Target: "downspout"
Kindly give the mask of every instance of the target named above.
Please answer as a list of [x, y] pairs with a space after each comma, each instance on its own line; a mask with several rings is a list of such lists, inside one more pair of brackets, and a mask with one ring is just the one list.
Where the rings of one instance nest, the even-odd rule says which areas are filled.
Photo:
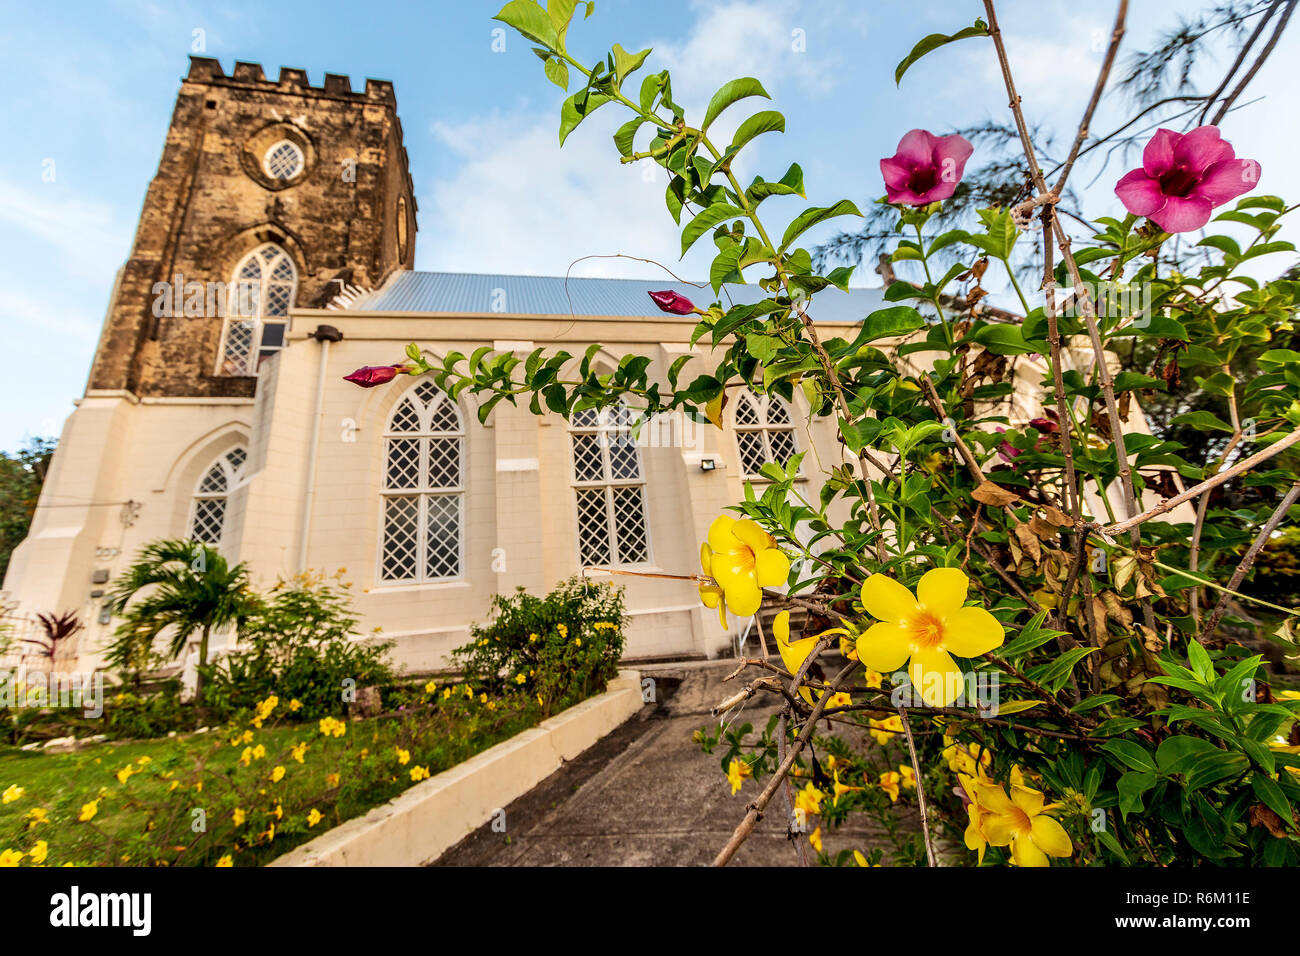
[[342, 340], [343, 334], [332, 326], [320, 325], [307, 337], [319, 342], [321, 347], [317, 386], [312, 419], [312, 428], [307, 462], [306, 485], [301, 517], [297, 565], [297, 572], [301, 574], [307, 570], [307, 559], [315, 493], [318, 455], [325, 384], [330, 344]]

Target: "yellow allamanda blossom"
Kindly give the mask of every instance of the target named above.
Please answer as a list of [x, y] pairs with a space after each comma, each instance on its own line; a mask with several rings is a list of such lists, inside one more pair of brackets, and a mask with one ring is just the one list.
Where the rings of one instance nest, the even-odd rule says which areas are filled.
[[740, 790], [744, 779], [752, 777], [752, 770], [749, 764], [734, 757], [729, 764], [727, 772], [727, 779], [731, 786], [731, 791], [733, 796]]
[[33, 828], [39, 824], [49, 823], [47, 810], [43, 808], [37, 807], [28, 810], [28, 829]]
[[14, 802], [22, 797], [25, 792], [25, 788], [17, 785], [10, 785], [4, 790], [0, 800], [4, 804], [8, 804]]
[[307, 822], [309, 827], [314, 827], [323, 818], [321, 813], [316, 808], [312, 808], [307, 816]]
[[242, 826], [246, 819], [245, 811], [240, 808], [235, 808], [232, 813], [232, 819], [235, 826]]
[[291, 757], [300, 764], [304, 763], [305, 755], [308, 749], [308, 744], [305, 742], [299, 742], [291, 745]]
[[319, 725], [320, 733], [325, 736], [342, 737], [346, 731], [346, 724], [342, 721], [332, 717], [320, 718]]
[[889, 795], [891, 802], [897, 802], [899, 796], [902, 779], [900, 774], [896, 772], [890, 771], [881, 774], [879, 780], [881, 788]]
[[833, 774], [833, 805], [837, 804], [840, 797], [846, 793], [862, 790], [864, 788], [850, 786], [840, 783], [838, 769], [834, 769]]
[[987, 769], [992, 764], [992, 752], [974, 743], [964, 745], [957, 743], [951, 738], [945, 735], [944, 739], [945, 747], [940, 755], [947, 761], [950, 770], [955, 773], [975, 776], [979, 770]]
[[15, 867], [19, 866], [21, 860], [24, 858], [25, 854], [19, 851], [11, 849], [6, 849], [0, 853], [0, 867]]
[[233, 868], [233, 860], [231, 855], [222, 855], [214, 866], [221, 868]]
[[339, 786], [340, 776], [336, 771], [326, 775], [326, 782], [328, 787], [333, 788]]
[[412, 781], [418, 781], [429, 778], [430, 774], [428, 767], [424, 766], [418, 766], [410, 769], [410, 777]]
[[901, 718], [897, 715], [892, 715], [884, 719], [869, 718], [869, 732], [876, 742], [882, 745], [886, 744], [898, 733], [904, 730]]
[[710, 526], [707, 540], [701, 547], [701, 563], [703, 574], [714, 579], [712, 584], [701, 584], [698, 590], [705, 607], [718, 609], [721, 626], [727, 628], [726, 609], [741, 617], [753, 615], [761, 604], [763, 587], [775, 587], [786, 583], [790, 566], [789, 558], [777, 546], [776, 540], [755, 522], [748, 519], [737, 520], [722, 514]]
[[803, 789], [797, 792], [795, 802], [795, 808], [802, 811], [808, 815], [819, 815], [822, 801], [826, 794], [809, 781]]
[[876, 671], [866, 667], [864, 674], [865, 685], [869, 688], [878, 689], [882, 688], [883, 675]]
[[98, 799], [88, 802], [82, 805], [78, 818], [78, 822], [86, 822], [92, 819], [98, 813]]
[[977, 850], [981, 863], [986, 845], [1010, 847], [1012, 864], [1022, 867], [1044, 867], [1050, 865], [1050, 857], [1069, 857], [1073, 852], [1073, 844], [1065, 830], [1051, 814], [1060, 804], [1046, 804], [1044, 794], [1025, 785], [1021, 771], [1017, 767], [1012, 769], [1010, 793], [981, 774], [978, 778], [962, 774], [960, 781], [970, 801], [968, 808], [969, 824], [964, 838], [968, 848]]
[[400, 748], [395, 748], [397, 760], [400, 765], [406, 765], [410, 760], [410, 751]]
[[927, 706], [949, 706], [962, 693], [964, 678], [952, 655], [968, 658], [979, 657], [1004, 643], [1004, 627], [985, 608], [965, 605], [969, 581], [965, 573], [953, 567], [929, 570], [918, 582], [916, 595], [899, 582], [882, 574], [871, 574], [861, 587], [862, 607], [879, 622], [868, 629], [858, 641], [858, 655], [865, 666], [885, 672], [895, 671], [910, 661], [909, 678]]
[[285, 767], [281, 765], [277, 765], [272, 771], [270, 775], [270, 779], [272, 783], [277, 783], [283, 779], [286, 772]]
[[30, 857], [33, 864], [40, 865], [44, 864], [48, 855], [48, 842], [42, 839], [37, 841], [32, 847], [30, 851]]
[[821, 829], [818, 825], [809, 836], [809, 841], [815, 850], [819, 854], [823, 851], [823, 847], [821, 835]]
[[135, 768], [129, 765], [116, 772], [116, 778], [120, 784], [125, 784], [130, 777], [135, 773], [139, 771]]
[[909, 765], [899, 765], [899, 771], [902, 789], [915, 789], [916, 785], [915, 774], [914, 768]]
[[[784, 610], [777, 615], [773, 622], [773, 631], [783, 663], [787, 671], [793, 676], [800, 669], [821, 638], [830, 634], [848, 634], [844, 628], [834, 628], [812, 636], [790, 641], [790, 611]], [[810, 704], [814, 702], [813, 692], [805, 686], [799, 686], [800, 695]], [[839, 697], [847, 699], [846, 703], [852, 703], [848, 694], [840, 694]], [[827, 706], [838, 706], [829, 702]], [[825, 692], [818, 692], [818, 697]]]

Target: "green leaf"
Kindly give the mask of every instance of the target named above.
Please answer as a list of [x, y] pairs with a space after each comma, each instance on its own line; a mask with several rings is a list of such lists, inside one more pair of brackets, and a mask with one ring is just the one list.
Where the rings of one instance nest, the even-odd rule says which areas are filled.
[[569, 80], [568, 68], [566, 63], [557, 57], [552, 57], [545, 60], [544, 69], [546, 77], [552, 82], [567, 92]]
[[1019, 326], [1007, 324], [993, 324], [981, 328], [973, 335], [973, 339], [992, 353], [1000, 355], [1031, 354], [1038, 352], [1037, 348], [1027, 343]]
[[733, 80], [725, 84], [715, 93], [707, 107], [703, 123], [700, 128], [702, 132], [706, 131], [719, 114], [731, 105], [741, 99], [753, 96], [770, 97], [758, 80], [751, 77], [746, 77]]
[[752, 204], [757, 204], [770, 195], [793, 195], [805, 196], [802, 168], [797, 164], [792, 164], [779, 181], [775, 182], [768, 182], [757, 176], [754, 181], [746, 191], [746, 195]]
[[746, 119], [737, 130], [726, 153], [734, 154], [754, 138], [764, 133], [774, 131], [785, 132], [785, 117], [778, 111], [762, 111]]
[[646, 120], [641, 117], [637, 117], [622, 125], [613, 136], [613, 141], [621, 156], [627, 157], [633, 155], [635, 136], [640, 127]]
[[1143, 795], [1154, 787], [1157, 779], [1155, 774], [1147, 772], [1130, 771], [1120, 777], [1117, 784], [1117, 788], [1119, 796], [1119, 807], [1122, 815], [1126, 820], [1128, 813], [1143, 810]]
[[862, 328], [853, 344], [855, 350], [871, 342], [882, 338], [907, 334], [924, 326], [925, 322], [921, 313], [911, 306], [894, 306], [872, 312], [863, 321]]
[[619, 44], [615, 43], [612, 48], [615, 65], [615, 73], [620, 86], [629, 75], [641, 67], [651, 51], [651, 47], [634, 54], [629, 53]]
[[1177, 415], [1171, 420], [1171, 424], [1181, 424], [1188, 425], [1199, 431], [1214, 430], [1225, 432], [1230, 434], [1234, 431], [1231, 425], [1224, 422], [1211, 412], [1202, 410]]
[[582, 89], [564, 101], [561, 111], [561, 123], [559, 133], [559, 141], [562, 146], [570, 133], [592, 112], [611, 99], [609, 95], [589, 90]]
[[986, 230], [985, 234], [968, 234], [963, 241], [975, 246], [994, 258], [1002, 260], [1008, 259], [1019, 234], [1009, 210], [991, 208], [978, 210], [978, 215]]
[[552, 50], [558, 48], [558, 36], [555, 24], [545, 10], [533, 0], [511, 0], [493, 19], [506, 23], [527, 38], [543, 44]]
[[682, 253], [683, 257], [697, 240], [707, 232], [726, 220], [739, 217], [743, 215], [742, 211], [736, 207], [726, 203], [719, 202], [701, 211], [685, 228], [682, 235]]
[[900, 83], [903, 76], [913, 63], [934, 50], [961, 39], [988, 35], [988, 27], [982, 19], [976, 19], [973, 25], [950, 35], [935, 33], [927, 36], [917, 43], [909, 53], [898, 65], [895, 72], [896, 86]]
[[743, 249], [742, 245], [738, 243], [733, 243], [716, 256], [711, 266], [710, 275], [711, 286], [716, 294], [724, 282], [732, 282], [745, 283], [739, 267], [739, 259]]
[[1141, 746], [1131, 741], [1122, 739], [1115, 739], [1102, 744], [1100, 749], [1113, 755], [1134, 770], [1151, 773], [1157, 772], [1157, 766], [1154, 756]]
[[1256, 771], [1251, 778], [1252, 789], [1262, 802], [1280, 816], [1284, 825], [1294, 829], [1294, 810], [1279, 786], [1274, 780]]
[[784, 234], [778, 251], [784, 252], [791, 242], [811, 227], [836, 217], [847, 215], [862, 216], [855, 204], [848, 200], [841, 200], [828, 207], [815, 207], [805, 210], [789, 226]]

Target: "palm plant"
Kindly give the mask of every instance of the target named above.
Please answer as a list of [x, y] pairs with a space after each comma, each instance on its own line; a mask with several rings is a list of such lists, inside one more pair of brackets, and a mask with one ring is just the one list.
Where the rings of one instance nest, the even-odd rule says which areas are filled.
[[202, 704], [203, 677], [212, 630], [241, 623], [258, 605], [258, 599], [250, 587], [247, 569], [243, 563], [231, 566], [219, 552], [205, 544], [181, 539], [160, 539], [144, 546], [131, 566], [118, 578], [108, 596], [113, 613], [123, 618], [109, 653], [109, 661], [120, 666], [133, 666], [148, 658], [157, 635], [170, 628], [168, 651], [170, 659], [178, 658], [195, 632], [200, 633], [198, 678], [195, 695], [196, 704]]

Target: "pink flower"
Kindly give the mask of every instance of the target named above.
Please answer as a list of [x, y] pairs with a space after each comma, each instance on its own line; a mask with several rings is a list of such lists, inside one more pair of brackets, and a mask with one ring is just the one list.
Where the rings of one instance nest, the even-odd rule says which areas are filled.
[[913, 129], [903, 137], [894, 156], [879, 161], [889, 202], [920, 206], [951, 197], [963, 175], [965, 163], [973, 151], [973, 147], [965, 138], [956, 134], [938, 137], [925, 130]]
[[1174, 233], [1199, 229], [1208, 222], [1213, 209], [1256, 187], [1260, 173], [1260, 164], [1254, 160], [1236, 159], [1232, 145], [1222, 139], [1216, 126], [1201, 126], [1183, 135], [1161, 127], [1144, 148], [1142, 167], [1129, 172], [1116, 183], [1115, 191], [1129, 212], [1150, 219], [1165, 232]]
[[675, 292], [668, 290], [654, 291], [648, 293], [658, 308], [665, 313], [681, 315], [689, 314], [696, 310], [691, 300]]
[[392, 366], [363, 367], [344, 377], [344, 380], [351, 382], [365, 388], [369, 388], [388, 383], [394, 379], [398, 373], [407, 369], [406, 365], [390, 365]]

